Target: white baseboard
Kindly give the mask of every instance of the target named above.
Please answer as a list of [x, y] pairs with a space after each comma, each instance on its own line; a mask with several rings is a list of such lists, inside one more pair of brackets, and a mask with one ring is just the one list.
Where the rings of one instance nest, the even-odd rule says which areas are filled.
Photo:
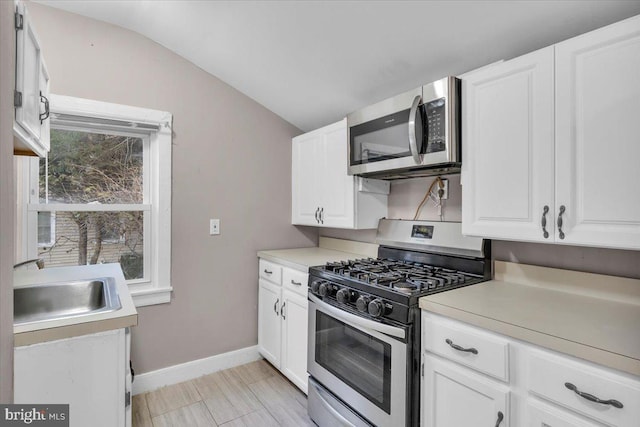
[[221, 370], [237, 366], [258, 360], [262, 358], [258, 351], [258, 345], [233, 351], [160, 369], [158, 370], [136, 375], [132, 387], [133, 395], [145, 393], [164, 386], [175, 384], [186, 381]]

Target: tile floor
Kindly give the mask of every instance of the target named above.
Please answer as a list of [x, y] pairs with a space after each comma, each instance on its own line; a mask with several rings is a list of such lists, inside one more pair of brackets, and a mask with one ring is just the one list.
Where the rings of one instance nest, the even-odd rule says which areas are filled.
[[313, 422], [307, 417], [306, 396], [267, 362], [262, 360], [251, 363], [208, 375], [186, 382], [169, 386], [144, 394], [134, 396], [132, 404], [133, 427], [197, 427], [222, 426], [226, 427], [259, 426], [314, 426]]

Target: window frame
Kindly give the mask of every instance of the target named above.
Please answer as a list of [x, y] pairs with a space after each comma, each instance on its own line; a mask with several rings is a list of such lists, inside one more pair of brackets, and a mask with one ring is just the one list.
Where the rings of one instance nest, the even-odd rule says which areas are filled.
[[[143, 167], [144, 199], [142, 204], [85, 205], [79, 204], [39, 204], [39, 158], [29, 161], [28, 177], [23, 184], [23, 235], [28, 256], [37, 257], [38, 246], [37, 239], [37, 211], [125, 211], [130, 210], [143, 211], [145, 273], [144, 278], [127, 281], [135, 306], [143, 306], [170, 302], [172, 289], [171, 280], [171, 179], [172, 114], [166, 112], [85, 99], [52, 94], [50, 98], [52, 116], [56, 114], [66, 114], [90, 119], [117, 121], [131, 124], [130, 128], [115, 130], [106, 125], [56, 125], [51, 128], [75, 130], [97, 133], [118, 134], [142, 137], [145, 145]], [[158, 128], [150, 131], [149, 126]], [[136, 126], [140, 124], [146, 125], [141, 127]]]

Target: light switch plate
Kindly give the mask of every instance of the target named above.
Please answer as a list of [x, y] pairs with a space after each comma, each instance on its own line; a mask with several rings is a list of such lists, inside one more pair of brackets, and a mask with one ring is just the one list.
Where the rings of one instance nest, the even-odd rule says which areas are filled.
[[219, 235], [220, 233], [220, 219], [210, 219], [210, 235]]

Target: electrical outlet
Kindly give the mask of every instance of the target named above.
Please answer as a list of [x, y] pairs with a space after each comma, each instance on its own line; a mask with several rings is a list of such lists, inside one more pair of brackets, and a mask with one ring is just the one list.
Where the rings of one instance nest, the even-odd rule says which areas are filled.
[[210, 235], [219, 235], [220, 233], [220, 219], [210, 219]]
[[441, 190], [443, 191], [441, 199], [444, 200], [448, 199], [449, 186], [449, 182], [448, 179], [440, 179], [443, 183], [443, 188], [440, 188], [440, 186], [437, 186], [436, 193], [437, 195], [441, 194], [438, 192]]

